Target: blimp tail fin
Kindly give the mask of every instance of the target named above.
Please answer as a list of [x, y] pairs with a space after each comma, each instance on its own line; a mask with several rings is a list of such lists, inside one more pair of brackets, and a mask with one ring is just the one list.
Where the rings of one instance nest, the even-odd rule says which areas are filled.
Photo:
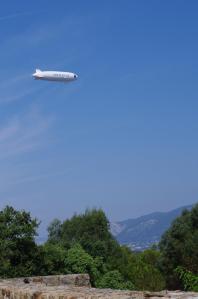
[[36, 69], [36, 73], [38, 73], [42, 71], [40, 69]]

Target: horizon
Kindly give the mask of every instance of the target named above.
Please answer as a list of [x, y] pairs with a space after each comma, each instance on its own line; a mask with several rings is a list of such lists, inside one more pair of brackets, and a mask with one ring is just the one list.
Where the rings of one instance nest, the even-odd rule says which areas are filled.
[[[179, 0], [160, 3], [156, 0], [127, 1], [102, 1], [94, 3], [90, 0], [72, 2], [59, 0], [59, 5], [46, 1], [27, 3], [23, 0], [18, 3], [9, 2], [2, 4], [0, 18], [1, 53], [0, 86], [0, 199], [0, 208], [10, 204], [18, 209], [25, 209], [42, 221], [42, 229], [55, 218], [64, 219], [69, 218], [75, 213], [81, 213], [87, 208], [102, 208], [110, 221], [135, 218], [157, 211], [166, 212], [197, 201], [198, 188], [197, 184], [198, 146], [197, 134], [198, 126], [197, 116], [198, 104], [196, 91], [198, 74], [197, 60], [198, 44], [197, 38], [198, 18], [198, 3], [194, 0], [189, 3]], [[78, 80], [67, 85], [33, 80], [32, 74], [36, 68], [74, 72], [79, 75]]]
[[[107, 215], [106, 215], [110, 225], [111, 227], [111, 224], [118, 224], [132, 220], [136, 220], [140, 218], [144, 218], [145, 217], [150, 216], [153, 214], [169, 214], [169, 213], [190, 208], [196, 205], [196, 203], [195, 203], [175, 208], [171, 210], [163, 211], [154, 211], [150, 213], [137, 216], [137, 217], [130, 218], [119, 220], [111, 221], [111, 219], [109, 219]], [[78, 214], [75, 213], [69, 217], [68, 217], [64, 219], [60, 219], [57, 217], [53, 218], [49, 223], [43, 226], [41, 221], [41, 224], [40, 222], [37, 232], [38, 232], [38, 236], [36, 238], [38, 243], [46, 241], [48, 232], [47, 230], [48, 226], [52, 223], [53, 220], [57, 219], [61, 221], [62, 223], [67, 220], [69, 220], [75, 215], [81, 215], [85, 213], [85, 211], [82, 211], [82, 213], [78, 213]], [[37, 219], [38, 221], [40, 220], [38, 219]]]

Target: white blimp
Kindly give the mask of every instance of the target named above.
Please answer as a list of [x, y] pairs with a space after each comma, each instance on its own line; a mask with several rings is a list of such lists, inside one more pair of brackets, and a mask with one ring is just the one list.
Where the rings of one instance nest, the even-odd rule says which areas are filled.
[[70, 82], [75, 80], [79, 77], [74, 73], [70, 72], [54, 71], [43, 71], [39, 69], [36, 69], [35, 73], [33, 73], [34, 80], [35, 79], [39, 80], [56, 81], [65, 83]]

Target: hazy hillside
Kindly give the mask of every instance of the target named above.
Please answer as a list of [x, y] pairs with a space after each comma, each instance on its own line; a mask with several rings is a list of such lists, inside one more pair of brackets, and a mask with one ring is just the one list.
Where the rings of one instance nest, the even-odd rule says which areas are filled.
[[191, 209], [192, 205], [190, 206], [180, 207], [180, 208], [167, 212], [157, 212], [142, 216], [135, 219], [130, 219], [118, 222], [111, 223], [111, 232], [121, 244], [127, 244], [132, 248], [136, 250], [143, 250], [149, 247], [153, 244], [159, 242], [161, 236], [175, 218], [181, 214], [182, 210], [187, 209]]

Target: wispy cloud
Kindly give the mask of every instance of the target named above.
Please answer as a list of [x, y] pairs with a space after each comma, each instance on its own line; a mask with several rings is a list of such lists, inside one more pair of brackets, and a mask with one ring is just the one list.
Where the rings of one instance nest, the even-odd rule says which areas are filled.
[[[23, 31], [18, 32], [2, 41], [0, 47], [1, 51], [1, 55], [5, 55], [6, 58], [11, 53], [13, 58], [17, 55], [18, 57], [24, 53], [31, 51], [35, 53], [41, 49], [42, 53], [42, 46], [50, 45], [50, 47], [54, 47], [58, 41], [58, 44], [64, 38], [68, 38], [68, 49], [73, 49], [72, 44], [74, 39], [79, 38], [79, 30], [80, 24], [79, 20], [71, 17], [67, 17], [66, 19], [62, 19], [58, 21], [51, 20], [47, 22], [43, 22], [40, 24], [35, 23], [31, 23], [31, 26], [26, 27]], [[57, 64], [57, 55], [56, 57], [55, 62]], [[14, 17], [14, 15], [10, 16], [9, 17]]]
[[9, 20], [7, 19], [12, 19], [24, 16], [32, 15], [34, 13], [30, 12], [21, 12], [13, 14], [12, 14], [1, 16], [0, 17], [0, 21]]
[[26, 74], [22, 75], [17, 75], [11, 78], [3, 79], [5, 80], [0, 83], [0, 103], [8, 103], [23, 99], [23, 98], [42, 90], [42, 86], [35, 86], [33, 87], [32, 83], [31, 85], [32, 79], [30, 74]]
[[47, 132], [53, 121], [52, 117], [45, 117], [38, 112], [33, 109], [25, 115], [20, 115], [14, 116], [5, 124], [0, 126], [0, 159], [10, 156], [15, 156], [20, 154], [29, 152], [35, 150], [39, 148], [43, 145], [46, 140], [45, 136], [46, 136]]
[[44, 173], [37, 175], [29, 176], [25, 176], [20, 178], [15, 181], [13, 181], [13, 184], [19, 184], [27, 182], [34, 182], [46, 179], [54, 178], [53, 179], [57, 177], [61, 177], [67, 175], [68, 175], [68, 174], [70, 170], [71, 169], [69, 169], [65, 170], [56, 172], [48, 173]]
[[52, 24], [47, 24], [45, 25], [25, 28], [24, 31], [16, 33], [16, 34], [9, 37], [3, 42], [1, 43], [0, 47], [2, 52], [6, 51], [11, 52], [15, 51], [13, 52], [18, 53], [16, 52], [21, 51], [23, 52], [27, 49], [36, 47], [52, 39], [57, 36], [58, 32], [59, 32], [58, 29], [61, 30], [61, 27], [57, 24], [53, 26]]
[[2, 96], [1, 94], [0, 99], [0, 103], [8, 103], [23, 99], [25, 97], [37, 91], [39, 89], [33, 88], [31, 88], [20, 92], [4, 95]]
[[15, 85], [27, 79], [30, 76], [27, 74], [19, 74], [21, 75], [17, 75], [7, 78], [3, 77], [0, 83], [0, 91], [3, 88], [7, 88], [11, 86]]

